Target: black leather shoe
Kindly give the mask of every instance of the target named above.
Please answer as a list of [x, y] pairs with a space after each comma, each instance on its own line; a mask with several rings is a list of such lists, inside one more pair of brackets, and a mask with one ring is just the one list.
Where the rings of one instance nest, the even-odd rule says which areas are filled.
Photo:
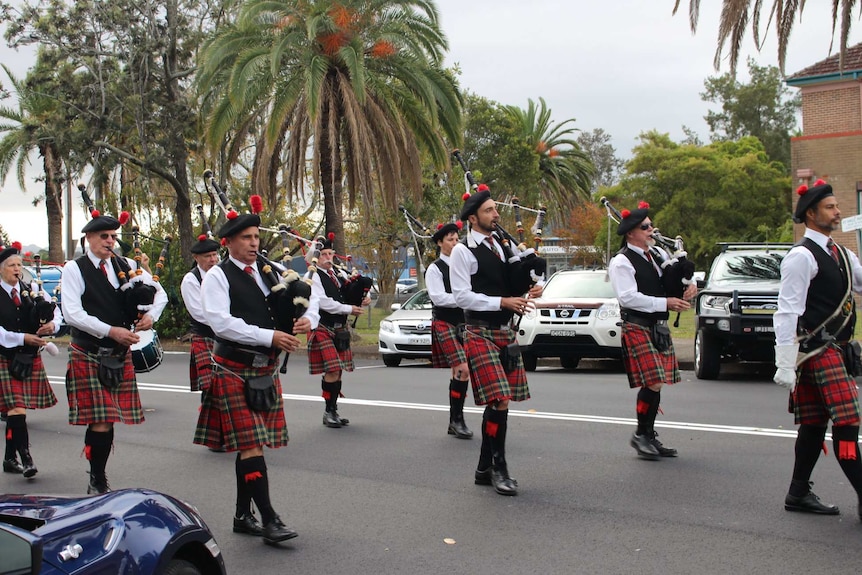
[[795, 496], [788, 494], [785, 499], [785, 510], [791, 511], [811, 513], [816, 514], [833, 515], [837, 515], [841, 512], [836, 505], [822, 503], [814, 493], [809, 491], [808, 493], [802, 496]]
[[325, 426], [332, 428], [338, 428], [342, 427], [341, 419], [338, 417], [336, 412], [325, 411], [323, 417], [322, 421]]
[[630, 444], [637, 452], [640, 457], [649, 460], [656, 460], [660, 458], [659, 452], [651, 442], [650, 438], [645, 435], [640, 435], [636, 433], [631, 436]]
[[450, 421], [448, 427], [447, 434], [456, 436], [456, 438], [463, 439], [471, 439], [474, 434], [466, 425], [463, 419], [456, 421]]
[[333, 412], [334, 417], [339, 421], [342, 426], [345, 426], [349, 425], [349, 420], [350, 419], [342, 418], [337, 411]]
[[295, 531], [285, 526], [285, 525], [277, 515], [272, 520], [264, 526], [262, 535], [265, 543], [271, 545], [297, 537], [298, 535]]
[[502, 495], [511, 496], [517, 495], [517, 484], [513, 479], [508, 476], [508, 472], [506, 466], [493, 466], [490, 472], [492, 485], [497, 493]]
[[94, 474], [90, 474], [90, 480], [88, 485], [87, 494], [102, 494], [110, 492], [111, 490], [106, 477], [97, 478]]
[[241, 518], [233, 517], [233, 532], [257, 536], [263, 536], [264, 532], [263, 526], [260, 523], [251, 513], [245, 513]]
[[3, 464], [3, 471], [8, 473], [23, 474], [24, 469], [20, 462], [15, 458], [13, 459], [4, 459]]
[[[479, 485], [492, 486], [491, 475], [492, 466], [487, 468], [487, 469], [483, 470], [477, 469], [474, 474], [474, 484]], [[518, 483], [516, 479], [510, 477], [509, 479], [514, 483], [515, 487], [517, 487]]]
[[656, 449], [658, 453], [661, 457], [677, 457], [678, 453], [676, 449], [670, 448], [665, 447], [657, 438], [658, 434], [653, 432], [650, 442]]

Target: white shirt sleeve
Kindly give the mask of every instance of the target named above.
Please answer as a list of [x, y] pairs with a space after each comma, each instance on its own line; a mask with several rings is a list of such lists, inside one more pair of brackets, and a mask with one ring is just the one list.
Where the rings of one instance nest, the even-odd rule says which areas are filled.
[[[191, 271], [185, 274], [181, 283], [181, 292], [184, 304], [190, 316], [197, 321], [207, 325], [201, 297], [201, 284]], [[206, 273], [201, 270], [202, 279], [206, 278]]]
[[[84, 310], [81, 299], [84, 291], [84, 280], [77, 260], [67, 262], [64, 266], [61, 277], [62, 285], [62, 314], [66, 324], [83, 331], [97, 338], [107, 338], [112, 327], [94, 316], [90, 315]], [[88, 265], [86, 259], [83, 265]], [[112, 266], [108, 266], [109, 271]]]
[[249, 324], [242, 319], [230, 314], [230, 301], [228, 280], [220, 266], [216, 265], [208, 271], [201, 286], [201, 298], [206, 322], [213, 330], [216, 335], [227, 340], [242, 344], [268, 347], [272, 346], [274, 331]]
[[450, 258], [450, 282], [456, 306], [464, 310], [481, 311], [501, 311], [501, 296], [490, 296], [472, 291], [471, 276], [478, 272], [478, 262], [470, 250], [460, 242], [453, 248]]
[[[441, 307], [456, 308], [457, 305], [453, 294], [446, 292], [442, 272], [437, 265], [432, 263], [426, 270], [425, 278], [426, 286], [430, 298], [433, 304]], [[451, 262], [451, 258], [447, 258], [450, 262]]]
[[808, 248], [797, 246], [790, 250], [782, 260], [780, 268], [781, 277], [778, 300], [778, 309], [773, 317], [773, 321], [777, 345], [786, 345], [795, 343], [798, 323], [798, 319], [805, 311], [808, 291], [810, 283], [817, 274], [819, 269], [814, 256]]
[[638, 291], [634, 267], [628, 257], [623, 254], [618, 254], [611, 259], [608, 270], [612, 286], [621, 307], [648, 313], [667, 312], [667, 298], [661, 297], [649, 296]]
[[319, 273], [314, 273], [312, 279], [312, 295], [317, 297], [318, 301], [318, 309], [331, 314], [337, 315], [350, 314], [353, 310], [353, 306], [348, 304], [343, 304], [326, 295]]

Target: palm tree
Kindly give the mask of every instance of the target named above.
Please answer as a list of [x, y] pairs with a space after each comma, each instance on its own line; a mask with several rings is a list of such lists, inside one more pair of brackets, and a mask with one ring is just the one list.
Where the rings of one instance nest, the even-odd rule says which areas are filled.
[[589, 200], [592, 181], [595, 172], [595, 168], [588, 154], [584, 152], [573, 137], [579, 130], [568, 125], [574, 123], [576, 119], [569, 119], [557, 124], [551, 122], [551, 112], [543, 98], [539, 98], [539, 105], [529, 98], [527, 110], [507, 105], [505, 109], [520, 127], [521, 136], [539, 157], [539, 169], [542, 175], [542, 187], [549, 196], [547, 199], [563, 208], [572, 207], [581, 200]]
[[453, 78], [440, 67], [447, 44], [433, 2], [420, 0], [252, 0], [242, 5], [235, 23], [224, 28], [202, 51], [199, 86], [212, 108], [208, 115], [208, 142], [218, 149], [227, 138], [233, 136], [228, 158], [235, 158], [238, 142], [255, 132], [259, 134], [251, 185], [263, 196], [275, 189], [276, 177], [283, 165], [288, 196], [303, 195], [308, 171], [307, 154], [310, 150], [312, 184], [322, 192], [327, 231], [336, 232], [336, 247], [343, 251], [343, 183], [345, 179], [350, 209], [359, 199], [370, 208], [379, 194], [384, 206], [393, 210], [405, 192], [416, 199], [422, 192], [420, 152], [426, 152], [437, 167], [448, 166], [448, 151], [442, 136], [456, 144], [461, 140], [461, 98]]
[[33, 89], [27, 82], [16, 78], [6, 65], [2, 66], [18, 99], [17, 109], [5, 106], [0, 106], [0, 153], [0, 181], [4, 181], [14, 166], [20, 188], [26, 190], [25, 176], [31, 153], [36, 151], [42, 159], [44, 175], [44, 199], [48, 226], [49, 248], [49, 260], [57, 262], [64, 261], [62, 234], [63, 211], [62, 206], [63, 156], [58, 142], [57, 131], [61, 116], [56, 99], [37, 89]]
[[[746, 27], [750, 21], [755, 44], [761, 47], [760, 28], [764, 0], [723, 0], [718, 37], [718, 45], [714, 60], [716, 71], [720, 68], [724, 47], [728, 43], [731, 74], [735, 73]], [[766, 23], [767, 27], [774, 21], [778, 43], [778, 59], [780, 71], [784, 73], [787, 48], [793, 26], [798, 16], [800, 20], [806, 3], [802, 1], [773, 0], [772, 6], [767, 15]], [[842, 67], [849, 36], [852, 13], [859, 0], [831, 0], [832, 8], [832, 36], [840, 19], [840, 66]], [[699, 17], [700, 0], [689, 0], [689, 19], [692, 32], [696, 33]], [[680, 5], [681, 0], [676, 0], [673, 11], [675, 15]], [[823, 6], [819, 3], [818, 10]]]

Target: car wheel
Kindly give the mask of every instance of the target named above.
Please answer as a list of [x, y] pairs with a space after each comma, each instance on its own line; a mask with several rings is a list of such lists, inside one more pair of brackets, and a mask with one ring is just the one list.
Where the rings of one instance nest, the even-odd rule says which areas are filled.
[[398, 367], [401, 362], [401, 356], [397, 355], [387, 354], [382, 356], [384, 364], [388, 367]]
[[537, 365], [537, 357], [530, 353], [522, 352], [522, 359], [524, 366], [525, 370], [529, 372], [535, 372]]
[[700, 379], [709, 380], [718, 379], [720, 371], [720, 348], [716, 338], [711, 337], [703, 330], [698, 330], [695, 340], [694, 362], [696, 378]]
[[576, 369], [580, 361], [580, 357], [576, 356], [567, 356], [563, 357], [560, 357], [560, 362], [562, 367], [567, 370], [572, 370]]
[[163, 575], [202, 575], [200, 570], [193, 564], [187, 561], [179, 559], [172, 559], [163, 572]]

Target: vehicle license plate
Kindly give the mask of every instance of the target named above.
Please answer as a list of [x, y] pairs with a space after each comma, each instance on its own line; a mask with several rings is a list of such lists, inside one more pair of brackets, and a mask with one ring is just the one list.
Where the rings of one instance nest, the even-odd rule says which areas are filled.
[[774, 332], [774, 326], [755, 326], [754, 329], [755, 332]]
[[550, 330], [550, 336], [559, 337], [573, 336], [577, 335], [577, 332], [572, 330]]
[[429, 345], [431, 342], [429, 337], [417, 337], [408, 339], [408, 344], [417, 345]]

